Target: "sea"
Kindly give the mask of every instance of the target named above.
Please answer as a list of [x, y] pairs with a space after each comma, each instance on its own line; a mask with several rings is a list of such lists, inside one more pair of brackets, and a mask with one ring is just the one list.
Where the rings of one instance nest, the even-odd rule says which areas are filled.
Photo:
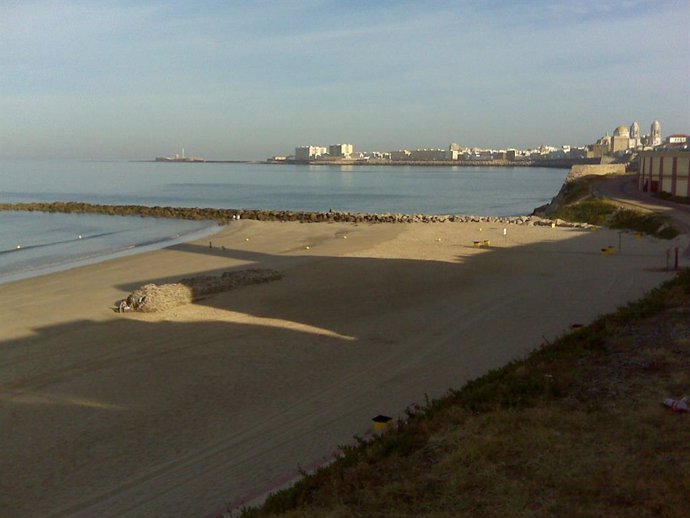
[[[286, 164], [232, 163], [189, 163], [53, 160], [1, 160], [0, 165], [0, 203], [75, 201], [99, 204], [311, 211], [343, 211], [369, 213], [440, 214], [467, 214], [505, 216], [529, 214], [536, 207], [548, 202], [559, 190], [567, 173], [565, 169], [512, 167], [414, 166], [322, 166]], [[0, 211], [0, 284], [102, 261], [109, 258], [137, 253], [203, 237], [218, 231], [218, 226], [212, 222], [101, 215]]]

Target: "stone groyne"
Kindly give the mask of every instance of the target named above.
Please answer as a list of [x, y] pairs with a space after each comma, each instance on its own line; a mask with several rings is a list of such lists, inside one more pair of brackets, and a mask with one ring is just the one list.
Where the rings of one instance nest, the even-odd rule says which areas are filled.
[[454, 214], [443, 215], [388, 213], [358, 213], [338, 211], [319, 212], [275, 210], [196, 208], [125, 205], [103, 205], [75, 202], [0, 204], [0, 211], [30, 211], [56, 213], [74, 213], [169, 218], [212, 221], [222, 224], [227, 224], [234, 220], [243, 219], [262, 221], [295, 221], [305, 223], [332, 222], [351, 223], [439, 223], [452, 222], [467, 223], [478, 222], [525, 225], [581, 227], [589, 227], [589, 224], [547, 219], [534, 215], [512, 216], [485, 216]]

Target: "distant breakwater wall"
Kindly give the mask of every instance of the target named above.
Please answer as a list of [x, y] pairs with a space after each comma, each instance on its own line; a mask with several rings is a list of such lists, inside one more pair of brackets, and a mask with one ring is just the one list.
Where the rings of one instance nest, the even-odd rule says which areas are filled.
[[304, 223], [334, 222], [355, 223], [434, 223], [457, 222], [463, 223], [480, 222], [524, 225], [582, 227], [587, 227], [591, 225], [547, 219], [534, 215], [504, 217], [467, 215], [442, 215], [383, 213], [358, 213], [335, 211], [322, 212], [236, 209], [195, 208], [128, 205], [103, 205], [75, 202], [52, 202], [48, 203], [34, 203], [0, 204], [0, 211], [29, 211], [55, 213], [94, 214], [149, 217], [213, 221], [223, 225], [237, 219], [245, 219], [261, 221], [296, 221]]
[[319, 159], [309, 160], [289, 160], [277, 161], [269, 160], [265, 163], [280, 164], [320, 165], [331, 166], [388, 166], [393, 167], [400, 166], [423, 167], [512, 167], [533, 168], [537, 167], [566, 169], [578, 164], [600, 164], [600, 159], [573, 159], [505, 160], [501, 159], [483, 160], [398, 160], [372, 159], [368, 160], [356, 159], [335, 159], [323, 160]]

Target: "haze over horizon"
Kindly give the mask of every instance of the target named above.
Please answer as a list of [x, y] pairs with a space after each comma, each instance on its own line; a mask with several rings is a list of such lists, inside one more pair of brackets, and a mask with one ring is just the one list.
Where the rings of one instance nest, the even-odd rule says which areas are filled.
[[309, 0], [282, 2], [259, 1], [238, 3], [159, 1], [10, 1], [3, 4], [0, 30], [0, 158], [101, 158], [148, 159], [185, 150], [210, 159], [262, 159], [275, 154], [292, 154], [295, 145], [353, 143], [358, 151], [446, 146], [450, 143], [495, 148], [591, 143], [608, 131], [636, 120], [645, 134], [654, 119], [661, 121], [663, 135], [689, 132], [690, 115], [690, 5], [686, 1], [588, 0], [580, 2], [529, 0], [505, 6], [502, 2], [440, 1], [427, 4], [409, 1]]

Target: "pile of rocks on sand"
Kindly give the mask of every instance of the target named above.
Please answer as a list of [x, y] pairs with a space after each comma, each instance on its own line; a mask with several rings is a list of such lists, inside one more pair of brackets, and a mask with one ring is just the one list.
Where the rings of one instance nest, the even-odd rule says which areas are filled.
[[211, 294], [227, 291], [243, 286], [268, 282], [281, 279], [283, 275], [277, 271], [269, 269], [249, 269], [235, 272], [225, 272], [219, 276], [201, 276], [183, 279], [177, 283], [159, 285], [155, 284], [147, 284], [136, 289], [126, 298], [116, 304], [115, 310], [119, 312], [126, 311], [153, 312], [163, 311], [173, 307], [190, 303]]

